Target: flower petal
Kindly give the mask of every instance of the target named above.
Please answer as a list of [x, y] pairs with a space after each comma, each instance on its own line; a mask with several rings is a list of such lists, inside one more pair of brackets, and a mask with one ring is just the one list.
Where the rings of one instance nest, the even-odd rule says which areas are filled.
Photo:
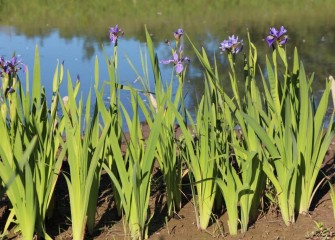
[[287, 44], [286, 43], [288, 39], [287, 35], [286, 37], [285, 35], [284, 38], [280, 41], [279, 42], [280, 46], [281, 45]]
[[275, 37], [278, 37], [278, 30], [277, 32], [276, 28], [272, 27], [271, 26], [269, 34]]
[[282, 25], [279, 31], [277, 38], [278, 36], [278, 38], [285, 34], [287, 31]]
[[170, 59], [172, 60], [160, 60], [160, 63], [165, 64], [175, 63], [174, 62], [174, 60]]
[[174, 50], [173, 54], [173, 58], [175, 63], [177, 63], [179, 59], [178, 55]]
[[275, 37], [271, 35], [270, 35], [266, 37], [266, 41], [268, 44], [270, 48], [274, 43], [275, 41]]
[[190, 58], [189, 57], [185, 57], [183, 60], [183, 62], [190, 63]]
[[183, 70], [184, 69], [183, 65], [179, 62], [178, 62], [175, 67], [177, 73], [180, 74]]

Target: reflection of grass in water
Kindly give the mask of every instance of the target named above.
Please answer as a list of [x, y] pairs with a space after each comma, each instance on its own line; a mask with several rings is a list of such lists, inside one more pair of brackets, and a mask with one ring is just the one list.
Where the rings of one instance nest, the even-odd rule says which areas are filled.
[[[92, 0], [88, 1], [44, 1], [40, 0], [30, 1], [1, 1], [0, 17], [0, 25], [11, 25], [18, 26], [20, 30], [27, 35], [47, 35], [51, 28], [59, 28], [61, 35], [65, 38], [77, 35], [84, 35], [106, 41], [106, 28], [113, 24], [118, 23], [132, 36], [136, 35], [136, 38], [144, 40], [143, 29], [144, 24], [162, 40], [170, 34], [171, 30], [181, 25], [190, 33], [203, 35], [207, 29], [214, 34], [222, 34], [224, 29], [229, 28], [230, 31], [237, 31], [241, 28], [257, 26], [258, 32], [265, 27], [267, 30], [269, 24], [277, 25], [281, 24], [298, 26], [302, 28], [307, 25], [311, 28], [327, 24], [333, 24], [331, 17], [335, 7], [335, 1], [327, 0], [320, 2], [310, 0], [300, 1], [283, 0], [279, 1], [262, 1], [258, 0], [244, 1], [229, 1], [225, 0], [213, 1], [209, 5], [207, 1], [193, 0], [191, 5], [189, 1], [158, 1], [154, 0], [140, 1], [112, 1], [114, 2]], [[322, 11], [315, 11], [315, 9], [322, 9]]]
[[[314, 84], [318, 89], [322, 88], [325, 78], [334, 70], [335, 55], [332, 54], [334, 48], [333, 44], [335, 37], [334, 29], [335, 25], [333, 14], [335, 10], [335, 1], [331, 0], [318, 1], [310, 0], [299, 1], [283, 0], [264, 1], [258, 0], [243, 1], [235, 0], [220, 0], [207, 2], [202, 0], [186, 1], [163, 1], [151, 0], [113, 1], [113, 5], [107, 1], [90, 0], [54, 1], [37, 0], [33, 1], [22, 1], [16, 0], [8, 1], [0, 0], [0, 25], [7, 25], [16, 26], [19, 32], [28, 36], [47, 36], [54, 28], [58, 28], [61, 38], [69, 39], [75, 36], [83, 37], [85, 42], [83, 49], [88, 58], [94, 55], [92, 46], [96, 41], [105, 43], [109, 41], [107, 29], [111, 26], [117, 24], [125, 31], [125, 38], [135, 38], [141, 41], [145, 42], [144, 24], [147, 24], [149, 30], [153, 34], [153, 41], [162, 42], [167, 38], [172, 38], [172, 32], [179, 27], [183, 27], [187, 33], [199, 45], [203, 44], [210, 57], [216, 52], [219, 61], [223, 61], [218, 53], [219, 42], [229, 35], [236, 34], [242, 39], [246, 40], [246, 28], [251, 34], [251, 39], [258, 48], [258, 62], [263, 68], [265, 64], [264, 55], [271, 52], [263, 41], [268, 32], [269, 26], [279, 26], [284, 25], [288, 30], [289, 40], [287, 48], [288, 55], [293, 53], [293, 48], [297, 46], [307, 69], [315, 73], [316, 80]], [[192, 60], [192, 68], [201, 69], [200, 64], [185, 44], [185, 52]], [[192, 86], [197, 85], [201, 95], [203, 88], [203, 81], [190, 76]], [[243, 88], [243, 72], [237, 73], [241, 82], [241, 88]], [[224, 83], [228, 83], [228, 71], [222, 76]], [[196, 102], [194, 94], [190, 93], [191, 102]], [[325, 34], [327, 42], [320, 41]], [[211, 39], [206, 33], [211, 33]], [[238, 61], [242, 64], [242, 57]], [[318, 12], [314, 9], [323, 9]], [[219, 67], [223, 67], [220, 62]]]
[[[335, 23], [333, 15], [335, 8], [335, 1], [331, 0], [318, 1], [310, 0], [299, 1], [283, 0], [266, 1], [256, 0], [245, 1], [233, 0], [220, 0], [208, 2], [202, 0], [186, 1], [166, 1], [146, 0], [138, 1], [134, 0], [109, 2], [96, 0], [50, 1], [37, 0], [33, 1], [21, 1], [17, 0], [7, 1], [0, 0], [0, 25], [4, 26], [8, 25], [17, 27], [17, 31], [28, 36], [48, 36], [53, 29], [57, 28], [61, 37], [66, 39], [79, 36], [85, 39], [84, 50], [88, 57], [94, 55], [91, 45], [95, 42], [108, 42], [109, 38], [106, 29], [117, 23], [125, 32], [125, 38], [135, 38], [143, 42], [145, 41], [144, 24], [147, 24], [149, 30], [153, 34], [153, 41], [163, 42], [165, 38], [170, 38], [173, 31], [179, 27], [183, 27], [189, 36], [197, 43], [203, 43], [207, 51], [212, 55], [212, 51], [218, 52], [219, 49], [210, 48], [206, 47], [209, 39], [207, 34], [221, 39], [210, 39], [219, 45], [219, 41], [229, 35], [236, 34], [242, 39], [246, 39], [246, 28], [251, 34], [251, 40], [259, 47], [259, 56], [264, 55], [267, 48], [262, 41], [268, 32], [269, 26], [279, 26], [284, 25], [288, 30], [289, 38], [288, 53], [293, 52], [293, 47], [298, 46], [301, 55], [308, 69], [312, 69], [322, 81], [330, 74], [323, 69], [334, 69], [331, 65], [335, 60], [335, 56], [331, 54], [332, 43], [335, 37], [334, 31]], [[328, 64], [322, 68], [313, 66], [321, 63]], [[326, 42], [321, 42], [322, 35], [326, 37]], [[315, 46], [316, 42], [320, 42], [320, 46]], [[259, 59], [263, 64], [265, 59]], [[322, 9], [322, 11], [315, 11], [315, 9]], [[192, 60], [195, 56], [189, 56]], [[193, 67], [197, 63], [192, 62]], [[309, 63], [314, 64], [310, 68]]]

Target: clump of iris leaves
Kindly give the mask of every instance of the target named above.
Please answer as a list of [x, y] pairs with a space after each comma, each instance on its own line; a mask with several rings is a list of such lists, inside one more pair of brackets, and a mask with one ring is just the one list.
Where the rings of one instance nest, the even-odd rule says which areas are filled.
[[[109, 80], [102, 81], [99, 77], [99, 64], [97, 58], [95, 63], [94, 83], [85, 102], [80, 94], [80, 80], [73, 83], [69, 72], [65, 73], [63, 64], [57, 64], [54, 74], [51, 99], [47, 99], [45, 90], [41, 83], [39, 52], [36, 46], [33, 79], [29, 80], [29, 70], [16, 54], [9, 61], [2, 57], [0, 61], [1, 92], [0, 101], [1, 112], [0, 119], [0, 168], [1, 192], [10, 202], [9, 215], [2, 233], [5, 238], [12, 230], [26, 240], [38, 236], [51, 240], [45, 224], [54, 211], [55, 187], [60, 175], [65, 178], [69, 193], [73, 239], [83, 239], [86, 234], [92, 234], [95, 229], [95, 216], [102, 171], [106, 172], [111, 180], [115, 204], [119, 215], [124, 219], [125, 233], [133, 239], [144, 239], [149, 237], [150, 221], [156, 212], [149, 210], [153, 165], [156, 160], [163, 177], [166, 195], [166, 221], [180, 210], [184, 187], [191, 190], [197, 228], [204, 230], [218, 219], [214, 213], [220, 210], [228, 213], [228, 229], [220, 229], [219, 234], [246, 232], [250, 224], [258, 219], [264, 201], [269, 202], [278, 209], [285, 225], [294, 224], [297, 214], [307, 214], [319, 185], [330, 180], [321, 171], [323, 160], [334, 135], [333, 114], [326, 129], [324, 123], [332, 90], [332, 77], [325, 80], [323, 94], [317, 103], [312, 90], [313, 75], [307, 76], [303, 65], [298, 56], [298, 50], [294, 49], [292, 67], [288, 63], [285, 46], [288, 40], [287, 30], [283, 26], [278, 29], [271, 27], [266, 41], [270, 48], [269, 56], [265, 56], [265, 66], [258, 66], [257, 49], [248, 36], [247, 45], [235, 35], [230, 36], [220, 44], [221, 51], [228, 60], [228, 79], [220, 78], [216, 57], [211, 63], [204, 49], [197, 48], [181, 28], [173, 33], [174, 42], [166, 41], [171, 53], [171, 59], [165, 60], [159, 59], [154, 49], [152, 40], [146, 28], [147, 48], [141, 49], [142, 75], [136, 70], [130, 58], [126, 59], [144, 88], [140, 89], [120, 84], [118, 72], [118, 45], [124, 31], [117, 26], [109, 28], [110, 39], [115, 48], [110, 58], [106, 52], [105, 63], [108, 67]], [[185, 107], [183, 87], [188, 65], [197, 60], [202, 64], [205, 90], [193, 117]], [[161, 64], [171, 64], [173, 73], [170, 82], [163, 81], [160, 70]], [[197, 58], [191, 61], [184, 53], [182, 38], [187, 38]], [[128, 111], [119, 99], [125, 91], [130, 92], [131, 106]], [[140, 113], [144, 116], [150, 131], [149, 136], [145, 139], [141, 130]], [[61, 84], [67, 84], [67, 96], [61, 96], [59, 90]], [[21, 82], [19, 76], [22, 67], [26, 76], [26, 82]], [[238, 69], [235, 64], [239, 60], [244, 61], [243, 69]], [[238, 82], [245, 82], [244, 91], [240, 92]], [[232, 94], [228, 94], [223, 86], [230, 85]], [[244, 72], [244, 79], [237, 79], [238, 72]], [[181, 135], [176, 135], [176, 125], [181, 129]], [[177, 89], [172, 87], [174, 80], [179, 82]], [[65, 163], [70, 167], [68, 171], [62, 170]], [[108, 105], [103, 97], [109, 93]], [[122, 147], [122, 141], [126, 141], [126, 151]], [[331, 195], [334, 204], [334, 192], [331, 186]], [[125, 139], [124, 128], [130, 133]], [[154, 82], [154, 89], [150, 89], [150, 82]]]

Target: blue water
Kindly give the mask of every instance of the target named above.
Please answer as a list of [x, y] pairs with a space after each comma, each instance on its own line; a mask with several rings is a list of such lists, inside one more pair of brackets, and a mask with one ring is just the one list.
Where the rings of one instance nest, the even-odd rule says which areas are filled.
[[[29, 78], [32, 82], [33, 76], [32, 77], [34, 63], [35, 51], [36, 46], [38, 46], [40, 57], [42, 84], [44, 85], [48, 99], [51, 99], [53, 77], [57, 64], [64, 63], [65, 74], [63, 83], [60, 89], [61, 96], [67, 96], [67, 71], [69, 71], [73, 84], [79, 75], [81, 84], [80, 93], [85, 100], [94, 83], [94, 63], [97, 56], [99, 63], [99, 71], [100, 85], [108, 78], [107, 65], [105, 61], [104, 51], [109, 57], [112, 56], [114, 45], [109, 41], [108, 34], [108, 30], [106, 30], [106, 39], [103, 43], [94, 41], [89, 41], [82, 37], [73, 37], [70, 39], [63, 38], [56, 29], [52, 31], [46, 36], [29, 37], [21, 34], [13, 27], [0, 27], [0, 55], [8, 59], [16, 52], [27, 66], [29, 70]], [[134, 67], [139, 73], [143, 77], [141, 58], [141, 51], [148, 61], [150, 90], [153, 91], [154, 87], [153, 77], [149, 58], [146, 51], [146, 44], [134, 38], [120, 38], [118, 46], [118, 66], [119, 80], [121, 84], [130, 85], [138, 89], [144, 89], [140, 82], [135, 80], [139, 78], [127, 62], [127, 58], [131, 60]], [[187, 77], [184, 88], [186, 98], [185, 102], [192, 115], [203, 91], [203, 84], [204, 78], [199, 65], [196, 65], [195, 60], [191, 58], [191, 63], [188, 67]], [[224, 54], [218, 54], [220, 40], [213, 36], [209, 36], [202, 44], [208, 52], [209, 58], [216, 52], [220, 71], [227, 71], [219, 65], [225, 64]], [[307, 63], [311, 63], [316, 62], [328, 76], [329, 72], [334, 72], [334, 63], [324, 59], [324, 55], [312, 54], [313, 57], [307, 56], [299, 56]], [[168, 83], [172, 80], [175, 90], [178, 82], [173, 73], [173, 65], [161, 65], [161, 72], [164, 83]], [[159, 59], [171, 59], [171, 50], [163, 43], [155, 43], [155, 50]], [[318, 49], [310, 49], [310, 51], [318, 52], [325, 52], [324, 48], [328, 48], [333, 45], [330, 37], [324, 41], [315, 38], [315, 42], [319, 42]], [[120, 99], [127, 109], [131, 108], [130, 97], [129, 93], [122, 91], [120, 95]], [[268, 48], [262, 40], [256, 38], [257, 43], [257, 47], [262, 46], [268, 51]], [[107, 88], [104, 99], [108, 105], [109, 99], [109, 93]], [[299, 41], [291, 44], [299, 45], [299, 49], [305, 48], [304, 41], [300, 45]], [[22, 81], [25, 82], [25, 74], [21, 71], [19, 74]], [[324, 77], [320, 81], [324, 86]], [[146, 96], [142, 95], [144, 101], [146, 101]]]
[[[51, 97], [52, 91], [52, 84], [53, 78], [57, 64], [64, 63], [65, 76], [60, 90], [62, 96], [67, 96], [67, 71], [69, 71], [73, 84], [79, 75], [81, 86], [81, 93], [84, 99], [86, 98], [90, 89], [94, 84], [94, 69], [96, 57], [99, 62], [99, 69], [100, 87], [103, 82], [109, 80], [104, 52], [110, 57], [113, 55], [114, 45], [107, 41], [104, 44], [95, 42], [90, 45], [91, 56], [87, 56], [87, 53], [83, 50], [85, 47], [85, 39], [76, 37], [69, 39], [63, 39], [59, 34], [57, 30], [53, 31], [50, 35], [41, 37], [27, 37], [16, 33], [15, 28], [11, 27], [0, 27], [0, 55], [5, 57], [5, 59], [10, 59], [14, 51], [27, 66], [29, 70], [29, 78], [32, 82], [35, 52], [35, 48], [38, 47], [40, 57], [41, 75], [42, 83], [45, 88], [47, 96]], [[149, 84], [152, 91], [154, 87], [153, 76], [150, 69], [150, 63], [149, 56], [147, 56], [145, 43], [140, 42], [134, 39], [126, 39], [120, 38], [118, 49], [118, 66], [119, 79], [121, 84], [130, 85], [138, 89], [143, 89], [143, 85], [138, 81], [138, 77], [126, 59], [130, 59], [138, 73], [143, 77], [142, 64], [140, 57], [142, 52], [143, 56], [147, 58], [149, 71]], [[162, 76], [167, 82], [171, 80], [173, 68], [172, 64], [171, 66], [162, 66]], [[158, 46], [157, 53], [163, 57], [169, 55], [169, 49], [163, 44]], [[120, 96], [122, 101], [126, 108], [130, 108], [129, 95], [127, 92], [121, 92]], [[22, 70], [19, 74], [21, 81], [24, 82], [26, 74]], [[107, 91], [104, 99], [108, 102], [109, 93]], [[173, 80], [176, 86], [177, 81]]]
[[[78, 74], [80, 77], [82, 94], [87, 94], [89, 89], [94, 84], [94, 71], [95, 57], [99, 59], [100, 79], [108, 80], [107, 68], [104, 55], [102, 49], [102, 44], [96, 43], [92, 44], [94, 56], [86, 56], [83, 50], [85, 42], [82, 38], [75, 37], [69, 40], [61, 37], [56, 30], [46, 37], [34, 37], [30, 38], [16, 33], [14, 28], [9, 27], [7, 28], [0, 28], [0, 54], [7, 59], [11, 57], [14, 51], [19, 55], [22, 60], [28, 67], [30, 74], [30, 79], [32, 79], [33, 66], [36, 46], [38, 46], [40, 57], [42, 83], [45, 87], [47, 93], [53, 90], [51, 85], [55, 70], [57, 64], [63, 62], [65, 71], [69, 71], [73, 82], [75, 81]], [[126, 59], [122, 56], [119, 60], [119, 67], [120, 79], [124, 79], [124, 82], [128, 81], [132, 82], [136, 79], [136, 75], [126, 66]], [[139, 49], [143, 44], [134, 40], [124, 40], [127, 47], [126, 53], [130, 59], [135, 59], [139, 57]], [[108, 44], [104, 45], [105, 53], [113, 55], [113, 46]], [[135, 60], [134, 65], [139, 68], [139, 62]], [[120, 47], [120, 57], [125, 50]], [[20, 79], [25, 78], [25, 74], [21, 72]], [[62, 90], [66, 90], [66, 84], [63, 84]]]

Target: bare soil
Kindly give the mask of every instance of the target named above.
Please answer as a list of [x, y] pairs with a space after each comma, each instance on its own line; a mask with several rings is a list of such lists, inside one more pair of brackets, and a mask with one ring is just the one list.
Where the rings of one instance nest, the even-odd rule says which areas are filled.
[[[152, 193], [150, 203], [150, 210], [154, 214], [148, 229], [149, 239], [155, 239], [159, 240], [170, 239], [211, 239], [215, 238], [231, 240], [242, 239], [267, 239], [271, 240], [296, 239], [335, 239], [335, 224], [334, 213], [330, 198], [328, 185], [326, 184], [319, 188], [314, 198], [310, 212], [305, 215], [297, 215], [297, 221], [289, 226], [286, 226], [282, 220], [279, 211], [264, 202], [264, 209], [260, 212], [259, 217], [255, 223], [251, 224], [248, 231], [244, 234], [239, 233], [237, 236], [230, 236], [227, 224], [227, 214], [224, 212], [217, 212], [213, 217], [213, 221], [206, 231], [197, 229], [195, 218], [195, 213], [191, 193], [187, 188], [183, 189], [184, 198], [183, 199], [182, 209], [170, 219], [166, 219], [165, 196], [163, 184], [161, 180], [159, 166], [155, 164], [153, 172], [153, 179]], [[93, 233], [87, 233], [85, 239], [95, 239], [99, 240], [108, 239], [130, 239], [130, 235], [124, 227], [123, 220], [118, 215], [114, 205], [111, 179], [103, 172], [101, 179], [100, 193], [96, 215], [96, 227]], [[55, 210], [52, 217], [46, 223], [48, 233], [55, 239], [71, 239], [71, 231], [70, 210], [68, 194], [66, 183], [63, 177], [60, 177], [55, 190]], [[323, 165], [323, 170], [329, 175], [334, 175], [335, 171], [335, 164], [334, 160], [335, 152], [335, 144], [333, 142], [329, 149]], [[4, 197], [0, 204], [0, 230], [2, 230], [8, 214], [8, 208], [9, 202]], [[317, 228], [317, 224], [323, 223], [323, 227]], [[66, 162], [64, 162], [64, 168], [66, 168]], [[148, 133], [144, 132], [145, 137]], [[15, 239], [14, 235], [11, 239]]]

